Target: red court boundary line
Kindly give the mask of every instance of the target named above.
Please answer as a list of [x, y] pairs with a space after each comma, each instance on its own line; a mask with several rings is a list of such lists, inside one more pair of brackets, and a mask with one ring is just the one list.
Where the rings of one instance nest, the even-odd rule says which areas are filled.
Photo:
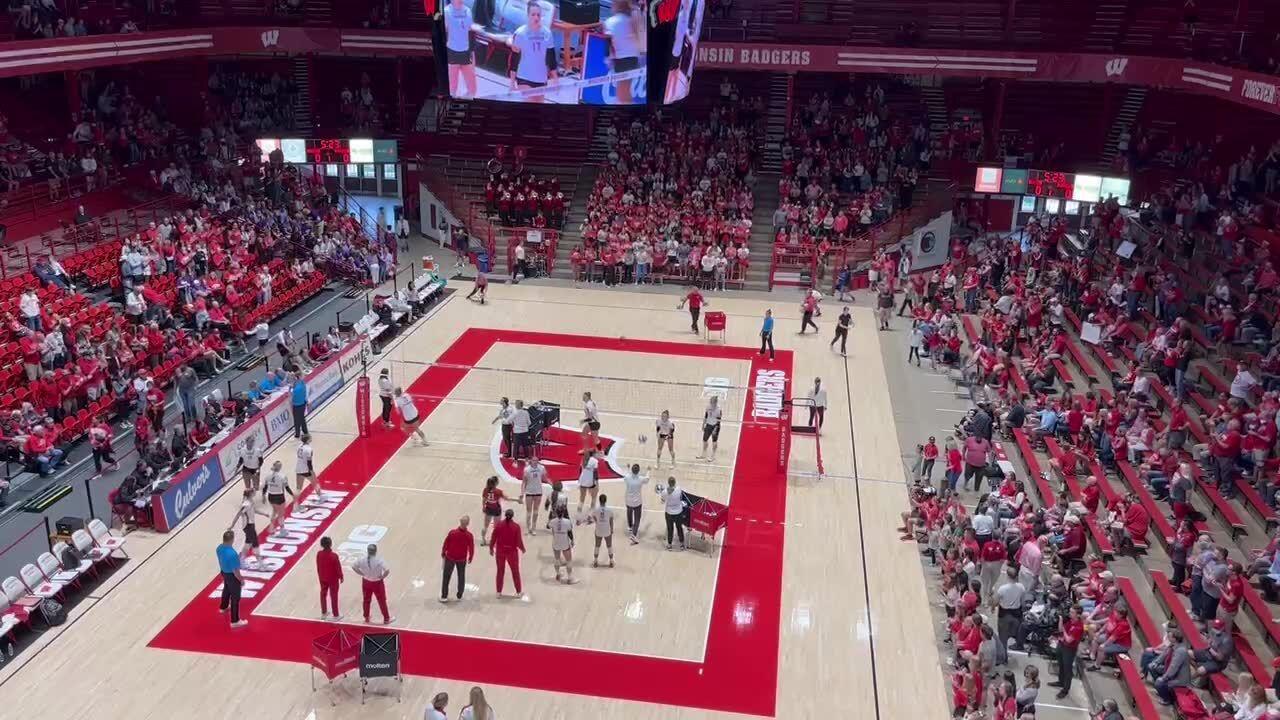
[[[703, 662], [696, 662], [398, 629], [402, 645], [402, 670], [408, 674], [774, 717], [776, 700], [786, 489], [785, 474], [777, 470], [778, 425], [754, 422], [743, 424], [729, 502], [735, 517], [726, 528]], [[402, 432], [374, 430], [372, 437], [353, 440], [320, 475], [325, 486], [352, 490], [345, 498], [311, 513], [318, 525], [312, 532], [284, 543], [263, 542], [264, 557], [278, 557], [284, 567], [266, 577], [255, 598], [244, 600], [241, 610], [253, 620], [246, 629], [231, 630], [216, 606], [220, 580], [213, 580], [151, 640], [148, 647], [302, 663], [310, 662], [312, 640], [336, 627], [323, 621], [254, 616], [252, 612], [298, 561], [308, 559], [311, 546], [408, 439]], [[439, 364], [475, 365], [497, 342], [751, 361], [752, 383], [761, 371], [782, 371], [791, 378], [792, 354], [781, 350], [776, 361], [767, 361], [751, 348], [475, 328], [467, 330], [438, 359]], [[407, 390], [413, 394], [446, 397], [468, 373], [468, 369], [435, 365], [427, 369]], [[440, 400], [426, 400], [420, 410], [429, 416]], [[749, 392], [743, 414], [752, 416], [754, 398]], [[688, 580], [711, 582], [711, 576]]]

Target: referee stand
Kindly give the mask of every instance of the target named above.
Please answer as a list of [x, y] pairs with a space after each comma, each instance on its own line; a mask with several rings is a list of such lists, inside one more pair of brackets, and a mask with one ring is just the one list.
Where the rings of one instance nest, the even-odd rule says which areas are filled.
[[[814, 441], [817, 472], [817, 477], [820, 481], [825, 476], [821, 447], [821, 432], [817, 424], [796, 424], [789, 425], [792, 438], [798, 435], [812, 437]], [[791, 406], [791, 417], [793, 421], [801, 417], [808, 418], [815, 406], [813, 398], [792, 398], [786, 402]]]

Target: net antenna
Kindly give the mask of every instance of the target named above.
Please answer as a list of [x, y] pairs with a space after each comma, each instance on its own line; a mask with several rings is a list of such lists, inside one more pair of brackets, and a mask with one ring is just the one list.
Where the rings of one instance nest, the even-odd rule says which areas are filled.
[[811, 437], [814, 442], [814, 453], [817, 479], [822, 480], [825, 475], [821, 446], [821, 430], [816, 421], [814, 410], [816, 406], [814, 399], [806, 397], [791, 398], [787, 402], [790, 412], [790, 424], [784, 430], [792, 436]]

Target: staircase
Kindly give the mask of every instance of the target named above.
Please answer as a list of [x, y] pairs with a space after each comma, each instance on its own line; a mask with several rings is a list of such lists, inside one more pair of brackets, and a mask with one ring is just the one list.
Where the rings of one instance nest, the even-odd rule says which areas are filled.
[[[781, 168], [781, 146], [786, 139], [788, 96], [788, 77], [783, 74], [773, 74], [770, 79], [767, 100], [765, 134], [760, 170], [764, 173], [778, 173]], [[762, 206], [757, 196], [756, 209]], [[776, 206], [771, 204], [769, 212]]]
[[1089, 25], [1089, 29], [1084, 42], [1086, 51], [1093, 52], [1114, 52], [1118, 46], [1121, 39], [1129, 4], [1128, 0], [1103, 0], [1096, 5], [1093, 21]]
[[921, 84], [919, 88], [927, 113], [927, 120], [930, 130], [930, 134], [935, 137], [944, 133], [948, 125], [948, 112], [945, 91], [941, 85]]
[[[595, 111], [597, 112], [592, 139], [587, 151], [587, 162], [593, 164], [605, 163], [609, 152], [608, 139], [608, 129], [615, 125], [622, 111], [612, 107], [602, 107]], [[592, 177], [594, 182], [595, 173], [593, 169]]]
[[1147, 88], [1142, 86], [1130, 86], [1127, 91], [1125, 99], [1113, 120], [1102, 155], [1102, 160], [1108, 165], [1113, 162], [1119, 152], [1119, 142], [1122, 135], [1131, 130], [1137, 119], [1143, 107], [1147, 93]]
[[582, 166], [571, 200], [569, 211], [566, 215], [565, 221], [557, 251], [557, 256], [550, 278], [572, 280], [574, 275], [568, 258], [573, 248], [581, 242], [581, 230], [586, 218], [586, 208], [599, 172], [599, 165], [593, 163]]
[[469, 109], [472, 103], [465, 101], [446, 99], [444, 111], [439, 120], [437, 132], [446, 135], [458, 135], [466, 123]]
[[769, 278], [773, 262], [774, 236], [772, 226], [772, 215], [779, 205], [778, 183], [781, 176], [776, 172], [764, 172], [759, 175], [753, 189], [754, 207], [752, 222], [752, 231], [748, 239], [748, 247], [750, 251], [750, 264], [743, 288], [748, 290], [769, 291]]
[[310, 97], [311, 93], [309, 63], [308, 57], [304, 55], [293, 56], [292, 63], [292, 79], [297, 90], [294, 100], [294, 107], [295, 129], [306, 137], [310, 137], [314, 126], [310, 110]]

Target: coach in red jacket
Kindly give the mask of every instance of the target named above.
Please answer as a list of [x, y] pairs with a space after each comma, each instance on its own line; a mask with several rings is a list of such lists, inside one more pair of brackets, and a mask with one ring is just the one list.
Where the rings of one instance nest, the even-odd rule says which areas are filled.
[[519, 564], [519, 553], [525, 552], [522, 529], [514, 520], [514, 510], [507, 509], [503, 519], [495, 523], [489, 545], [491, 556], [496, 556], [497, 564], [496, 589], [498, 596], [502, 595], [506, 567], [510, 567], [517, 597], [522, 595], [522, 587]]
[[321, 548], [316, 557], [316, 563], [320, 589], [320, 601], [322, 613], [322, 619], [328, 619], [330, 605], [332, 608], [332, 616], [335, 621], [341, 619], [338, 604], [338, 589], [344, 578], [341, 561], [337, 553], [332, 550], [332, 539], [326, 536], [321, 538]]
[[473, 535], [468, 529], [469, 517], [464, 515], [459, 519], [459, 525], [447, 534], [442, 547], [443, 571], [440, 602], [447, 603], [450, 580], [453, 572], [457, 570], [457, 587], [456, 596], [458, 600], [462, 600], [465, 583], [465, 567], [474, 560], [475, 545]]

